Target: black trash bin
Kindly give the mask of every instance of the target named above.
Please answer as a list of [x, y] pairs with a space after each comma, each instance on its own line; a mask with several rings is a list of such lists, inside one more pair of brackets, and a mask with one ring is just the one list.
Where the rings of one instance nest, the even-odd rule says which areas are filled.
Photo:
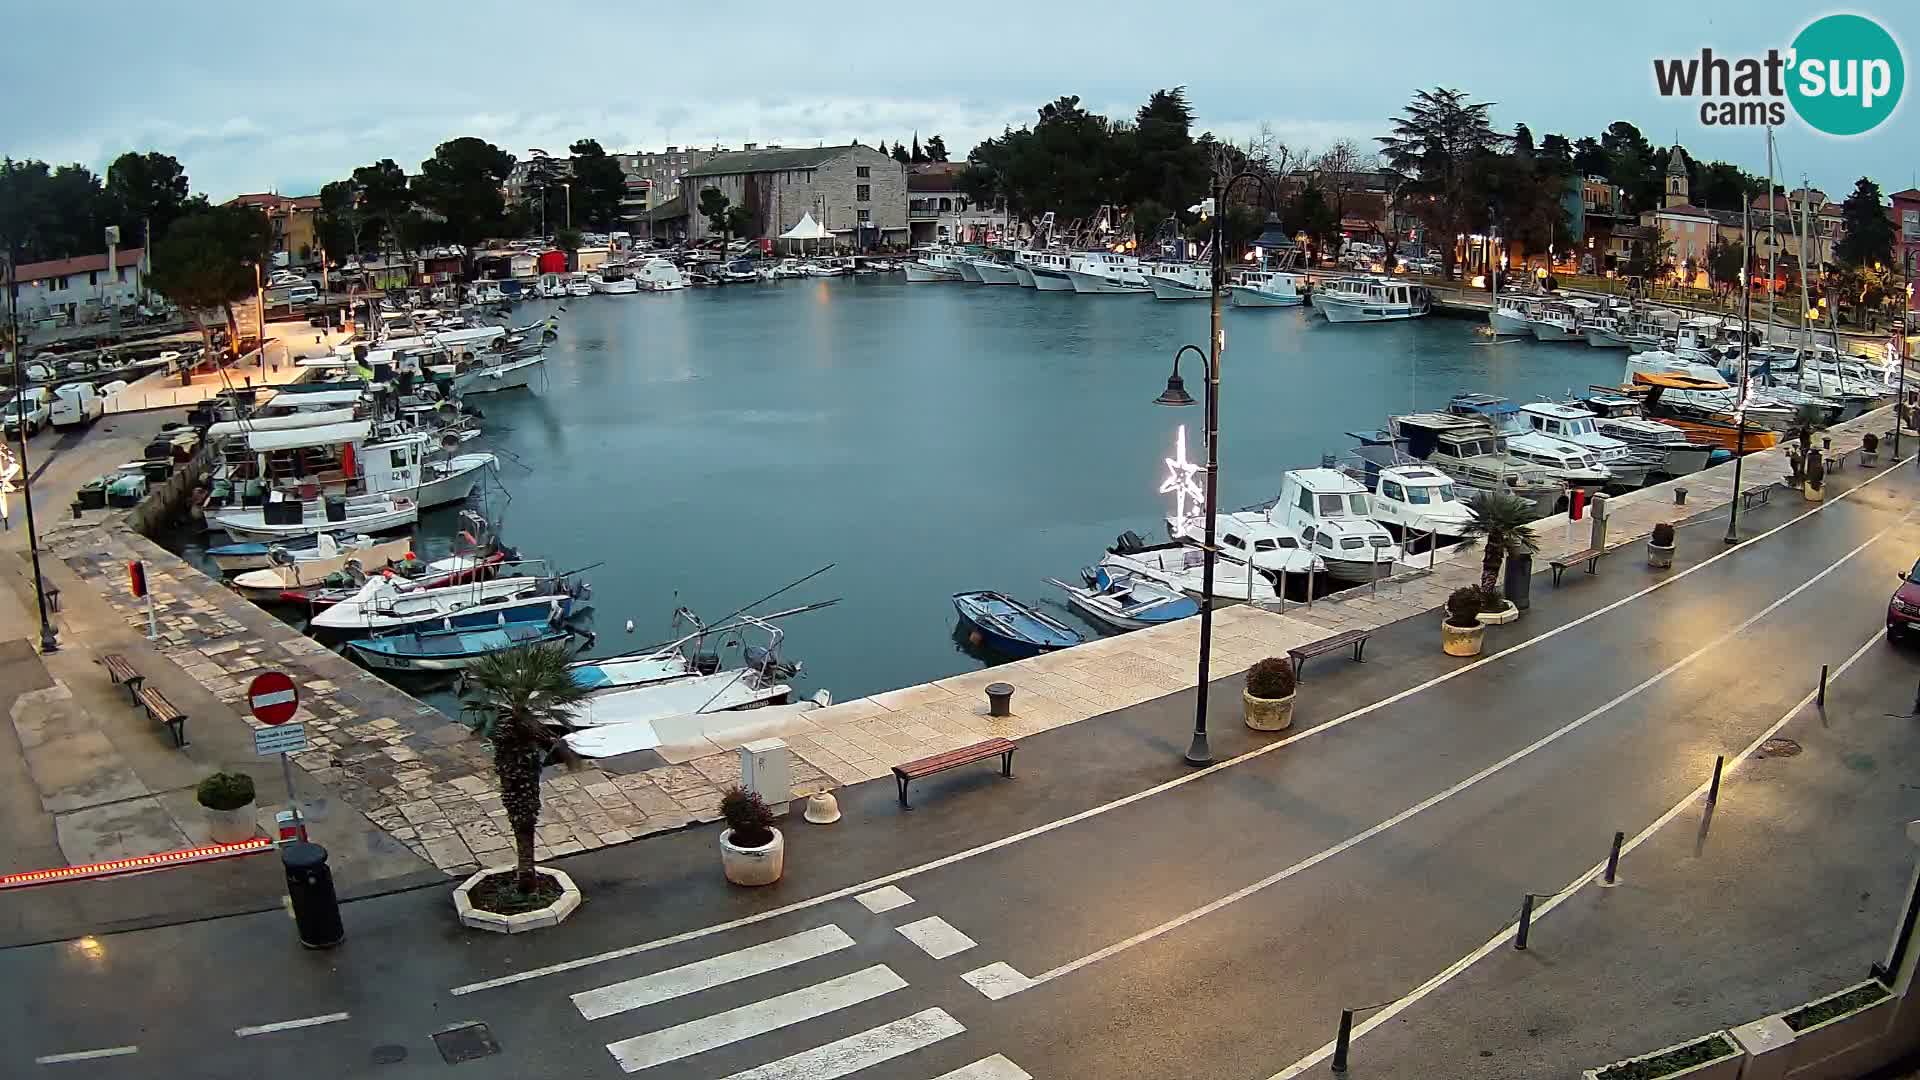
[[281, 850], [288, 891], [299, 938], [304, 947], [316, 949], [333, 947], [343, 940], [344, 931], [334, 887], [327, 861], [327, 850], [318, 844], [297, 841], [286, 844]]
[[1530, 602], [1530, 589], [1532, 558], [1529, 554], [1509, 555], [1506, 559], [1504, 572], [1503, 591], [1506, 598], [1519, 610], [1527, 610]]

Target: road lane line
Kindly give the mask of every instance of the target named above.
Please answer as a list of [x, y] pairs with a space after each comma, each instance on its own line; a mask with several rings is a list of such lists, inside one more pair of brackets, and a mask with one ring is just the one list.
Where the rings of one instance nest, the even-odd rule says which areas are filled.
[[944, 1010], [936, 1007], [786, 1058], [731, 1075], [724, 1080], [837, 1080], [857, 1071], [901, 1056], [965, 1031], [964, 1026]]
[[878, 889], [993, 852], [1139, 802], [1278, 751], [1398, 703], [1438, 685], [1514, 655], [1647, 596], [1841, 502], [1915, 460], [1908, 457], [1885, 468], [1872, 477], [1771, 528], [1594, 611], [1375, 702], [1360, 707], [1295, 734], [1203, 768], [1185, 772], [1165, 782], [1049, 822], [1042, 823], [1004, 837], [858, 883], [744, 917], [570, 960], [454, 987], [449, 992], [458, 997], [629, 957], [749, 926]]
[[837, 926], [829, 925], [666, 970], [572, 995], [572, 1001], [586, 1020], [593, 1020], [658, 1003], [781, 969], [854, 946], [854, 940]]
[[975, 947], [976, 942], [938, 916], [934, 916], [897, 927], [897, 932], [936, 960], [943, 959]]
[[1907, 514], [1900, 521], [1877, 532], [1837, 560], [1751, 616], [1666, 667], [1577, 718], [1443, 790], [1370, 827], [1266, 877], [1134, 935], [1030, 978], [1023, 990], [1046, 983], [1171, 932], [1311, 868], [1393, 828], [1504, 770], [1656, 685], [1749, 628], [1820, 581], [1906, 521]]
[[943, 1075], [935, 1080], [1032, 1080], [1031, 1075], [1000, 1054], [995, 1054]]
[[728, 1045], [776, 1029], [812, 1019], [882, 996], [909, 985], [886, 965], [876, 965], [848, 975], [650, 1033], [606, 1045], [623, 1070], [630, 1073]]
[[[1356, 1040], [1399, 1015], [1513, 939], [1518, 929], [1517, 920], [1410, 992], [1376, 1012], [1354, 1028], [1349, 1040]], [[1711, 782], [1704, 781], [1621, 847], [1623, 857], [1651, 838], [1681, 813], [1704, 800]], [[1764, 744], [1817, 699], [1818, 689], [1809, 693], [1729, 760], [1723, 774], [1739, 767]], [[1570, 882], [1564, 889], [1534, 906], [1533, 921], [1538, 921], [1604, 872], [1607, 860], [1601, 860]], [[1335, 1046], [1331, 1041], [1268, 1080], [1290, 1080], [1331, 1057]], [[1884, 628], [1870, 637], [1830, 674], [1829, 684], [1836, 680], [1885, 637]]]
[[345, 1011], [334, 1013], [249, 1027], [235, 1028], [235, 1035], [242, 1038], [283, 1031], [318, 1026], [350, 1019], [350, 1014]]
[[140, 1049], [137, 1045], [124, 1046], [43, 1056], [35, 1059], [36, 1064], [47, 1065], [82, 1061], [137, 1054]]

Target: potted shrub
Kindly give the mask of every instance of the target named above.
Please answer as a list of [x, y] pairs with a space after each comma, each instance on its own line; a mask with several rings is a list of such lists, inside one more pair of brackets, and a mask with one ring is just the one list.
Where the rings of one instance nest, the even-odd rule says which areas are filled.
[[759, 794], [735, 786], [724, 794], [720, 809], [727, 826], [720, 836], [723, 870], [727, 880], [737, 885], [756, 886], [772, 884], [782, 876], [784, 863], [784, 837], [774, 825], [774, 815]]
[[568, 667], [572, 654], [565, 642], [522, 647], [488, 656], [466, 668], [462, 690], [462, 718], [475, 736], [488, 742], [517, 859], [512, 866], [483, 867], [454, 891], [454, 902], [461, 922], [471, 928], [510, 933], [556, 925], [578, 907], [582, 895], [568, 875], [554, 868], [535, 865], [536, 831], [541, 811], [540, 775], [549, 759], [574, 767], [579, 763], [555, 729], [565, 727], [587, 695]]
[[1248, 671], [1243, 693], [1244, 723], [1251, 729], [1263, 731], [1282, 731], [1290, 726], [1296, 687], [1296, 675], [1290, 659], [1270, 657], [1260, 661]]
[[1479, 656], [1483, 645], [1485, 626], [1478, 620], [1483, 608], [1483, 592], [1478, 586], [1465, 586], [1451, 593], [1446, 604], [1447, 615], [1443, 621], [1443, 649], [1446, 654], [1456, 656]]
[[1877, 466], [1878, 462], [1879, 436], [1870, 432], [1863, 435], [1860, 448], [1860, 463], [1863, 468], [1872, 468]]
[[[1487, 617], [1478, 621], [1484, 624], [1502, 624], [1518, 619], [1518, 608], [1500, 596], [1498, 585], [1502, 563], [1507, 556], [1532, 555], [1538, 551], [1538, 541], [1529, 525], [1532, 515], [1532, 503], [1513, 495], [1484, 491], [1475, 494], [1467, 504], [1470, 519], [1463, 531], [1466, 541], [1480, 539], [1484, 545], [1480, 591]], [[1477, 644], [1473, 652], [1459, 655], [1471, 655], [1479, 651]]]
[[238, 843], [253, 838], [256, 832], [255, 784], [251, 776], [243, 773], [215, 772], [202, 780], [196, 790], [197, 801], [207, 812], [211, 838], [216, 843]]
[[1656, 569], [1668, 569], [1672, 566], [1675, 543], [1675, 529], [1670, 523], [1662, 522], [1655, 525], [1647, 542], [1647, 561], [1649, 566]]
[[1824, 463], [1818, 452], [1808, 453], [1804, 467], [1803, 495], [1806, 501], [1815, 502], [1823, 500], [1825, 470]]

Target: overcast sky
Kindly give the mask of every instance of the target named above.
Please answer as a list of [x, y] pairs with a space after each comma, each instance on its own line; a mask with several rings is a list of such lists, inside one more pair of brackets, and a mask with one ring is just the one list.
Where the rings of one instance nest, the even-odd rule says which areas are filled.
[[[260, 189], [300, 195], [383, 156], [413, 171], [442, 139], [476, 134], [523, 158], [531, 146], [561, 154], [572, 139], [594, 136], [611, 150], [751, 141], [803, 146], [942, 134], [956, 159], [980, 138], [1030, 121], [1039, 104], [1065, 93], [1111, 115], [1129, 115], [1153, 88], [1185, 84], [1202, 128], [1243, 139], [1264, 123], [1295, 148], [1352, 136], [1370, 146], [1414, 89], [1447, 84], [1494, 103], [1495, 124], [1579, 136], [1626, 118], [1658, 144], [1678, 138], [1694, 156], [1765, 167], [1759, 130], [1703, 128], [1696, 104], [1659, 99], [1652, 86], [1652, 55], [1755, 54], [1786, 45], [1817, 9], [1785, 1], [1440, 5], [1425, 2], [1177, 4], [1108, 0], [1095, 4], [911, 4], [821, 0], [810, 5], [461, 0], [324, 0], [318, 4], [5, 1], [0, 7], [6, 101], [0, 153], [102, 167], [122, 149], [158, 149], [180, 157], [197, 189], [217, 199]], [[1914, 185], [1920, 154], [1915, 108], [1904, 104], [1894, 118], [1863, 138], [1826, 139], [1791, 118], [1779, 138], [1788, 181], [1802, 174], [1837, 198], [1864, 172], [1889, 192]], [[1881, 0], [1863, 8], [1908, 43], [1920, 9]]]

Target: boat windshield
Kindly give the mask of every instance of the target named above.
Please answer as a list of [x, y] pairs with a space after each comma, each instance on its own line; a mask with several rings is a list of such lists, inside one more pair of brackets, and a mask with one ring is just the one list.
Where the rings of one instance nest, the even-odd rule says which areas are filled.
[[1426, 487], [1409, 486], [1406, 490], [1408, 503], [1418, 505], [1426, 505], [1454, 501], [1454, 492], [1451, 484]]
[[1348, 497], [1349, 510], [1353, 514], [1360, 516], [1365, 516], [1370, 512], [1366, 496], [1358, 493], [1350, 493]]

